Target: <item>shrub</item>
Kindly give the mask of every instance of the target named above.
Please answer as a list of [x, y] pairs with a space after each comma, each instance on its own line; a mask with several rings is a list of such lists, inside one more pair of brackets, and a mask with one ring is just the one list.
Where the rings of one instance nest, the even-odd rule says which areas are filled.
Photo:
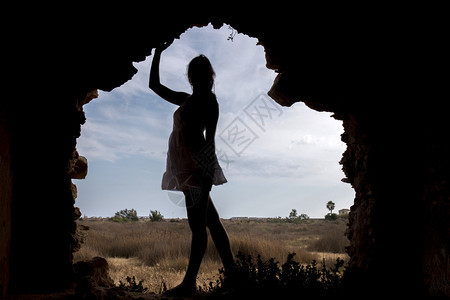
[[337, 220], [338, 216], [337, 218], [337, 214], [333, 213], [327, 213], [329, 214], [325, 215], [325, 220], [330, 221], [332, 221]]
[[292, 209], [292, 210], [288, 217], [282, 218], [279, 215], [278, 217], [269, 219], [269, 222], [272, 223], [288, 223], [301, 224], [305, 221], [309, 220], [309, 216], [307, 214], [303, 214], [297, 215], [297, 211], [294, 209]]
[[110, 218], [111, 221], [116, 222], [122, 223], [127, 222], [132, 222], [137, 221], [140, 219], [137, 217], [137, 213], [136, 210], [132, 209], [130, 210], [127, 209], [116, 212], [114, 217]]
[[148, 290], [146, 289], [148, 288], [143, 287], [143, 280], [140, 280], [139, 283], [136, 283], [136, 280], [134, 275], [131, 279], [131, 277], [127, 276], [127, 279], [126, 277], [127, 284], [123, 283], [120, 279], [118, 287], [126, 291], [133, 292], [142, 293]]
[[151, 210], [150, 213], [149, 217], [151, 222], [163, 221], [164, 216], [159, 212], [156, 209], [155, 211]]
[[218, 293], [229, 290], [240, 296], [251, 295], [252, 298], [267, 297], [286, 298], [293, 295], [311, 296], [327, 296], [338, 295], [341, 281], [342, 281], [344, 261], [338, 257], [334, 267], [327, 268], [324, 260], [321, 269], [314, 259], [309, 265], [302, 265], [294, 260], [296, 253], [289, 253], [286, 262], [279, 266], [279, 262], [272, 258], [265, 261], [258, 255], [255, 263], [251, 255], [245, 255], [240, 252], [236, 256], [236, 268], [229, 274], [225, 274], [222, 268], [220, 271], [227, 279], [220, 277], [220, 281], [211, 291]]

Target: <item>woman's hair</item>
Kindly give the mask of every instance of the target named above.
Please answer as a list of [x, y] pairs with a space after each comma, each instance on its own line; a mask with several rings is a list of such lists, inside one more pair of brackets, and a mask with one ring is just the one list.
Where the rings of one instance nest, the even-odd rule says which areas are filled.
[[208, 58], [202, 54], [194, 58], [190, 62], [187, 67], [187, 73], [188, 79], [192, 87], [193, 86], [200, 86], [211, 89], [214, 83], [215, 73], [213, 68]]

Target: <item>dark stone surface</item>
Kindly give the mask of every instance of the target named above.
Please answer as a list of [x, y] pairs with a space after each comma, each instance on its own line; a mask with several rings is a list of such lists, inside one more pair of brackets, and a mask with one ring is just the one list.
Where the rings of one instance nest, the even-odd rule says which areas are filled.
[[[136, 18], [136, 22], [122, 22], [115, 14], [101, 20], [86, 22], [59, 19], [52, 24], [36, 23], [27, 30], [24, 42], [39, 37], [34, 45], [24, 44], [20, 50], [32, 51], [34, 58], [28, 69], [31, 73], [25, 93], [0, 103], [0, 183], [2, 228], [0, 244], [10, 246], [0, 248], [0, 285], [3, 294], [60, 289], [72, 285], [73, 279], [72, 252], [78, 248], [75, 219], [80, 215], [74, 207], [76, 194], [70, 178], [84, 177], [76, 149], [76, 139], [85, 120], [82, 105], [95, 98], [96, 89], [109, 91], [130, 79], [137, 72], [131, 62], [143, 60], [158, 43], [178, 36], [193, 25], [205, 25], [211, 22], [217, 27], [226, 22], [239, 31], [258, 39], [265, 49], [268, 68], [276, 70], [279, 74], [269, 94], [276, 101], [287, 107], [300, 100], [314, 110], [334, 112], [336, 118], [343, 121], [345, 132], [341, 139], [348, 145], [341, 161], [345, 174], [357, 193], [351, 210], [348, 231], [350, 260], [348, 286], [351, 291], [365, 290], [365, 294], [383, 294], [387, 289], [398, 295], [443, 294], [450, 295], [448, 280], [449, 235], [449, 172], [448, 123], [442, 100], [437, 94], [438, 84], [428, 66], [439, 62], [436, 44], [438, 33], [422, 30], [423, 22], [406, 18], [398, 22], [400, 14], [377, 16], [361, 15], [309, 16], [305, 13], [293, 18], [268, 12], [255, 18], [244, 16], [215, 16], [206, 12], [202, 15], [187, 15], [158, 14], [159, 18]], [[418, 60], [422, 48], [433, 49], [425, 64]]]

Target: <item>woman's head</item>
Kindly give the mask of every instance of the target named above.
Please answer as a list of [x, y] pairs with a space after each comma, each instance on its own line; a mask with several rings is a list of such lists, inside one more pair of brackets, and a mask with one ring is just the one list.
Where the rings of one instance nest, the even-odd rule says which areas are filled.
[[187, 67], [187, 73], [188, 79], [192, 87], [196, 89], [206, 89], [211, 90], [214, 83], [215, 73], [213, 68], [208, 58], [201, 54], [191, 60]]

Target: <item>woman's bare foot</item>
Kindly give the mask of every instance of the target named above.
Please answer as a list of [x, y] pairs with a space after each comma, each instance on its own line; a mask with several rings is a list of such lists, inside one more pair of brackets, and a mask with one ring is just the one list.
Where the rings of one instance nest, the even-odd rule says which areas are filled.
[[189, 284], [182, 282], [182, 283], [175, 287], [164, 292], [163, 295], [168, 296], [188, 296], [193, 295], [196, 291], [196, 284]]

